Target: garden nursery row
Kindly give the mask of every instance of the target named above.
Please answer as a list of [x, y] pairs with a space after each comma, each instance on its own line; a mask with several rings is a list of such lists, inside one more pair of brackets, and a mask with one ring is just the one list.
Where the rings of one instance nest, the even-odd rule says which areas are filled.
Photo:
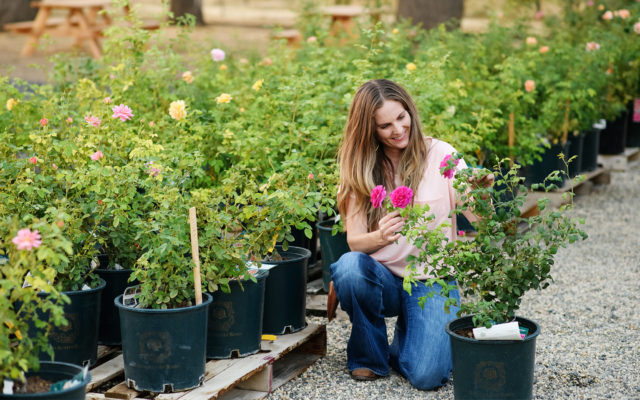
[[[309, 12], [298, 21], [304, 40], [295, 48], [276, 41], [262, 54], [238, 54], [215, 43], [190, 41], [193, 20], [181, 19], [179, 35], [169, 38], [163, 28], [152, 32], [134, 27], [112, 27], [106, 34], [102, 59], [57, 57], [48, 84], [36, 84], [0, 76], [0, 262], [0, 333], [0, 370], [5, 396], [26, 390], [23, 378], [39, 368], [48, 381], [72, 380], [50, 388], [64, 398], [84, 398], [89, 375], [79, 366], [96, 364], [98, 343], [122, 346], [125, 383], [139, 391], [161, 392], [187, 390], [202, 385], [207, 359], [242, 357], [259, 352], [262, 334], [280, 335], [304, 330], [307, 266], [315, 262], [318, 250], [304, 248], [304, 242], [315, 242], [317, 231], [341, 230], [335, 222], [339, 174], [336, 158], [354, 92], [366, 80], [384, 78], [398, 82], [412, 95], [422, 119], [423, 132], [453, 145], [469, 165], [499, 172], [513, 162], [517, 168], [504, 176], [523, 191], [539, 188], [551, 189], [574, 177], [597, 168], [598, 154], [623, 154], [627, 147], [640, 147], [640, 3], [628, 1], [568, 2], [561, 15], [544, 17], [545, 28], [533, 30], [524, 19], [507, 24], [496, 17], [485, 32], [473, 34], [442, 28], [425, 31], [407, 22], [362, 21], [357, 35], [331, 37], [326, 22]], [[563, 240], [577, 240], [579, 232], [573, 224], [554, 228]], [[513, 207], [500, 221], [520, 217]], [[483, 188], [477, 200], [495, 189]], [[335, 256], [323, 251], [323, 262]], [[544, 181], [555, 170], [557, 179]], [[557, 248], [550, 246], [550, 260]]]

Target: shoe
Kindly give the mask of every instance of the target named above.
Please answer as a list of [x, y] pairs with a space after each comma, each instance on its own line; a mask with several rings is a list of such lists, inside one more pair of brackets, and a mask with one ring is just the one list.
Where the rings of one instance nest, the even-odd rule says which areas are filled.
[[359, 381], [372, 381], [377, 379], [381, 377], [381, 376], [366, 368], [359, 368], [352, 370], [350, 374], [352, 378], [353, 379]]
[[337, 297], [336, 293], [334, 288], [333, 281], [330, 281], [328, 294], [327, 301], [327, 318], [329, 323], [335, 316], [338, 304], [339, 303]]

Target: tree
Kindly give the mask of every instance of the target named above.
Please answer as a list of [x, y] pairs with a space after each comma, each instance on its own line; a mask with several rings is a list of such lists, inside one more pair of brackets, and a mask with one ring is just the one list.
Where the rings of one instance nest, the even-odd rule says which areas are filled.
[[453, 23], [447, 28], [455, 28], [460, 26], [460, 21], [463, 15], [463, 0], [399, 0], [398, 5], [398, 10], [397, 14], [398, 18], [410, 18], [414, 24], [421, 24], [423, 28], [428, 29], [435, 27], [444, 22], [449, 22]]
[[171, 0], [170, 10], [174, 15], [176, 17], [183, 16], [188, 13], [194, 15], [196, 19], [196, 23], [199, 25], [204, 25], [204, 22], [202, 10], [202, 0]]
[[31, 0], [0, 0], [0, 28], [4, 23], [33, 20], [37, 12], [37, 8], [30, 7]]

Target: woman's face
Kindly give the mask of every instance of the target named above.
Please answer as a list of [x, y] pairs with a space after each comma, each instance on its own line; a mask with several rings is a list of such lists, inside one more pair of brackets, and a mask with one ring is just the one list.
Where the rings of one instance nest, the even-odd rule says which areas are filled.
[[382, 106], [374, 112], [374, 116], [376, 127], [376, 135], [379, 141], [383, 144], [385, 151], [403, 150], [408, 147], [411, 123], [411, 118], [408, 112], [399, 101], [391, 100], [385, 100]]

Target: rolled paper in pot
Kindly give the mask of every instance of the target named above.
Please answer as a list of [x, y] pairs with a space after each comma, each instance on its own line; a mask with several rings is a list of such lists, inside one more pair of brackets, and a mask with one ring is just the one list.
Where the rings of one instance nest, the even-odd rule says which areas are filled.
[[518, 321], [508, 322], [510, 323], [496, 324], [489, 328], [484, 327], [474, 328], [473, 330], [474, 338], [478, 340], [516, 340], [521, 341], [523, 339], [520, 333]]

